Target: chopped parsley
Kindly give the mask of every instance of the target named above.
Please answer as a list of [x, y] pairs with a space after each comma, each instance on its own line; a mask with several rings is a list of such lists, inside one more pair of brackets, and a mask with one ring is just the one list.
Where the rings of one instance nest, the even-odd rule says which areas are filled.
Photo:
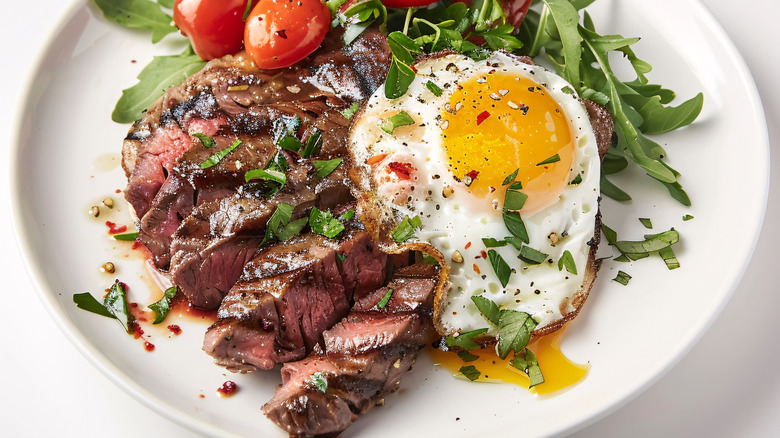
[[377, 305], [380, 309], [384, 309], [386, 307], [390, 300], [394, 290], [392, 288], [388, 288], [387, 292], [379, 302]]
[[471, 381], [476, 381], [481, 376], [481, 372], [473, 365], [462, 366], [459, 370], [459, 372]]
[[237, 139], [230, 145], [226, 148], [219, 151], [212, 155], [205, 161], [201, 163], [200, 168], [203, 169], [209, 168], [217, 164], [226, 156], [240, 145], [242, 144], [241, 140]]
[[572, 255], [569, 250], [565, 250], [564, 252], [558, 261], [558, 266], [559, 272], [565, 267], [568, 272], [572, 274], [577, 275], [577, 271], [576, 267], [575, 262]]
[[622, 271], [618, 271], [617, 275], [613, 280], [625, 286], [628, 285], [629, 281], [632, 277], [628, 274]]
[[312, 163], [319, 177], [323, 178], [327, 176], [335, 170], [342, 162], [342, 158], [336, 158], [329, 160], [314, 160]]
[[536, 164], [536, 166], [540, 166], [548, 164], [551, 164], [560, 161], [560, 157], [559, 154], [556, 154]]
[[403, 243], [409, 239], [414, 235], [415, 230], [422, 226], [422, 221], [419, 216], [415, 216], [410, 219], [407, 215], [391, 232], [390, 235], [397, 244]]
[[200, 133], [193, 133], [192, 135], [196, 137], [201, 141], [202, 145], [206, 148], [210, 148], [216, 145], [216, 141], [212, 138], [204, 134]]
[[385, 120], [381, 125], [381, 129], [387, 133], [392, 134], [396, 127], [406, 126], [414, 124], [414, 119], [407, 113], [402, 111]]
[[512, 274], [511, 269], [501, 255], [494, 249], [491, 249], [487, 251], [488, 259], [502, 286], [502, 287], [506, 287]]
[[170, 310], [171, 299], [172, 300], [176, 294], [179, 289], [175, 285], [170, 288], [164, 291], [163, 295], [160, 300], [148, 306], [155, 314], [155, 319], [153, 320], [153, 324], [158, 324], [164, 321], [168, 314]]
[[113, 235], [114, 240], [125, 241], [133, 241], [137, 239], [140, 233], [136, 232], [132, 232], [130, 233], [126, 233]]

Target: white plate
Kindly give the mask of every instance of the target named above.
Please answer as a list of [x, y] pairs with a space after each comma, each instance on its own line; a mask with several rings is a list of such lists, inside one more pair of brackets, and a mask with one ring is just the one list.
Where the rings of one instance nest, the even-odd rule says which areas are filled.
[[[345, 436], [393, 436], [413, 430], [421, 435], [437, 433], [452, 437], [496, 434], [512, 430], [531, 437], [569, 432], [609, 413], [653, 383], [685, 353], [713, 321], [735, 287], [751, 255], [763, 215], [768, 183], [768, 148], [764, 118], [753, 82], [740, 56], [709, 13], [695, 0], [667, 0], [651, 2], [600, 0], [590, 10], [599, 31], [643, 36], [635, 51], [655, 67], [649, 78], [675, 90], [683, 100], [702, 90], [705, 94], [705, 110], [693, 126], [656, 139], [669, 151], [669, 163], [684, 174], [681, 181], [695, 203], [689, 210], [669, 200], [663, 188], [634, 172], [614, 179], [635, 197], [633, 202], [620, 205], [605, 199], [603, 205], [604, 221], [626, 239], [644, 233], [637, 217], [652, 217], [655, 230], [679, 229], [683, 240], [676, 249], [683, 268], [669, 272], [659, 258], [628, 264], [606, 262], [584, 312], [570, 325], [563, 343], [564, 352], [576, 362], [593, 364], [588, 378], [568, 392], [552, 398], [537, 399], [521, 389], [507, 385], [473, 384], [452, 379], [444, 370], [434, 370], [424, 354], [383, 408], [373, 409], [348, 430]], [[275, 371], [233, 376], [215, 365], [199, 350], [205, 323], [181, 321], [183, 335], [169, 339], [166, 329], [143, 326], [157, 350], [149, 354], [114, 322], [75, 308], [71, 294], [88, 290], [98, 294], [114, 280], [96, 269], [110, 259], [118, 266], [117, 276], [131, 286], [131, 299], [145, 305], [156, 299], [138, 259], [128, 247], [107, 237], [104, 220], [128, 224], [125, 205], [92, 221], [85, 210], [124, 187], [124, 176], [118, 164], [121, 141], [128, 127], [110, 122], [110, 113], [122, 88], [128, 87], [153, 54], [174, 53], [181, 49], [169, 41], [152, 47], [148, 35], [128, 31], [106, 22], [95, 8], [82, 0], [64, 17], [29, 84], [10, 164], [13, 210], [22, 249], [44, 302], [57, 323], [91, 361], [123, 389], [169, 418], [207, 435], [284, 436], [258, 409], [269, 398], [279, 378]], [[237, 381], [242, 391], [230, 399], [219, 399], [214, 392], [226, 379]], [[627, 288], [611, 281], [619, 268], [634, 276]], [[628, 178], [637, 176], [642, 185], [631, 185]], [[683, 214], [691, 214], [696, 218], [683, 223]]]

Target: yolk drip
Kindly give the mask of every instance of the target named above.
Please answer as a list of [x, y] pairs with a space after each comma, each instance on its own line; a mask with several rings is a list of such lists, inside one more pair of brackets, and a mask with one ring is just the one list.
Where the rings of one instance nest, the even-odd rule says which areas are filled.
[[[475, 197], [484, 198], [492, 193], [502, 197], [502, 181], [518, 168], [516, 181], [520, 181], [528, 198], [522, 212], [531, 212], [543, 207], [556, 198], [566, 184], [575, 149], [571, 128], [561, 107], [548, 93], [546, 89], [530, 79], [503, 72], [476, 76], [460, 84], [451, 97], [446, 111], [442, 114], [443, 142], [451, 170], [456, 177], [467, 182], [471, 179], [470, 190]], [[538, 164], [557, 155], [560, 160], [549, 164]]]
[[[538, 395], [551, 394], [579, 383], [586, 376], [590, 366], [575, 363], [566, 358], [560, 350], [560, 339], [564, 330], [562, 329], [554, 333], [537, 339], [530, 343], [527, 348], [534, 352], [545, 380], [544, 382], [529, 389], [531, 393]], [[498, 357], [494, 349], [486, 349], [469, 351], [480, 358], [470, 362], [465, 362], [453, 352], [447, 352], [437, 349], [429, 349], [435, 364], [443, 367], [456, 375], [462, 366], [473, 365], [482, 373], [476, 382], [504, 382], [514, 384], [525, 388], [529, 388], [529, 379], [526, 374], [510, 365], [511, 356], [503, 360]]]

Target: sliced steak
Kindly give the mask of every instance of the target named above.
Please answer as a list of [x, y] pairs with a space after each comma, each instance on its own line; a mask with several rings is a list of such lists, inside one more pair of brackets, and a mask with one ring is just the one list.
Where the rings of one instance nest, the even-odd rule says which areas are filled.
[[[347, 317], [323, 334], [324, 348], [301, 361], [286, 363], [282, 368], [282, 384], [277, 387], [274, 397], [262, 408], [265, 414], [293, 437], [337, 436], [358, 418], [399, 387], [402, 376], [414, 365], [417, 353], [435, 335], [430, 317], [434, 290], [438, 273], [431, 267], [413, 265], [396, 272], [388, 286], [366, 295], [365, 303], [354, 306]], [[376, 302], [369, 305], [377, 295], [381, 301], [389, 289], [393, 289], [390, 300], [383, 305]], [[428, 278], [423, 273], [433, 273]]]
[[[235, 371], [248, 371], [255, 368], [270, 369], [277, 363], [304, 358], [322, 339], [322, 333], [348, 314], [355, 291], [374, 290], [386, 281], [387, 256], [379, 250], [364, 230], [354, 230], [338, 241], [330, 240], [315, 234], [305, 234], [259, 251], [245, 267], [240, 279], [225, 298], [218, 313], [219, 320], [206, 333], [203, 349], [215, 358], [217, 363]], [[353, 266], [361, 266], [366, 272], [358, 277], [352, 272]]]

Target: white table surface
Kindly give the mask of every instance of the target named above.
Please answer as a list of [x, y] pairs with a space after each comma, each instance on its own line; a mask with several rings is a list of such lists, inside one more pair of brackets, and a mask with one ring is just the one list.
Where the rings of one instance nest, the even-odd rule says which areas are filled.
[[[733, 436], [748, 437], [780, 436], [780, 349], [777, 341], [780, 325], [776, 310], [780, 308], [780, 264], [777, 258], [780, 236], [780, 153], [773, 154], [768, 208], [762, 233], [751, 263], [737, 291], [717, 321], [681, 362], [647, 391], [607, 417], [576, 433], [577, 437]], [[4, 304], [0, 309], [0, 435], [8, 437], [35, 436], [60, 436], [171, 437], [194, 436], [192, 432], [153, 412], [115, 386], [80, 355], [46, 313], [23, 266], [10, 221], [7, 175], [3, 171], [0, 209], [0, 244], [3, 250], [0, 266]], [[726, 30], [746, 60], [758, 86], [767, 119], [772, 148], [780, 148], [780, 50], [777, 45], [780, 40], [780, 3], [769, 0], [703, 0]], [[42, 48], [48, 30], [71, 1], [39, 0], [33, 1], [4, 1], [0, 9], [0, 47], [5, 63], [0, 69], [2, 104], [0, 108], [0, 145], [4, 167], [8, 161], [11, 125], [24, 79], [30, 71], [35, 54]], [[765, 311], [756, 313], [754, 304], [758, 302]]]

